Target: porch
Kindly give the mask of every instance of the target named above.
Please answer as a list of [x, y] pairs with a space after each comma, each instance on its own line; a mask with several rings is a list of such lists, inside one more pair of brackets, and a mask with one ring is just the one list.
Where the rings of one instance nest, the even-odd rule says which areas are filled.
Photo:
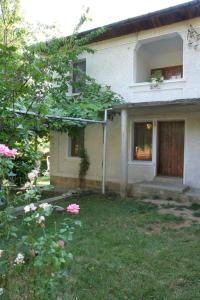
[[[121, 169], [120, 192], [121, 196], [125, 197], [128, 192], [134, 195], [145, 195], [148, 191], [157, 196], [162, 196], [170, 198], [180, 198], [184, 199], [189, 198], [199, 199], [200, 189], [200, 159], [199, 155], [200, 151], [200, 99], [182, 99], [182, 100], [136, 103], [128, 103], [120, 105], [114, 107], [114, 111], [121, 112]], [[147, 129], [137, 130], [141, 127], [145, 127]]]

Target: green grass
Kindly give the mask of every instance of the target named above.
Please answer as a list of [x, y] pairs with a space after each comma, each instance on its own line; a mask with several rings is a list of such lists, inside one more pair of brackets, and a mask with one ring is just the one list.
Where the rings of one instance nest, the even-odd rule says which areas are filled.
[[50, 183], [50, 177], [48, 176], [40, 176], [42, 177], [38, 177], [37, 181], [37, 185], [39, 186], [43, 186], [51, 184]]
[[[154, 234], [146, 230], [148, 224], [159, 224], [163, 222], [181, 222], [181, 219], [170, 215], [164, 216], [158, 214], [156, 206], [136, 201], [131, 199], [127, 200], [122, 200], [116, 196], [104, 197], [97, 195], [93, 196], [70, 200], [70, 203], [79, 203], [81, 208], [80, 215], [76, 217], [82, 221], [82, 228], [77, 229], [70, 249], [74, 256], [74, 260], [70, 269], [71, 279], [66, 284], [71, 300], [122, 300], [126, 299], [133, 300], [164, 300], [173, 300], [177, 299], [182, 300], [200, 300], [200, 225], [195, 225], [189, 228], [176, 230], [163, 228], [160, 234]], [[65, 214], [57, 213], [56, 219], [61, 221]], [[69, 201], [61, 203], [66, 207]]]

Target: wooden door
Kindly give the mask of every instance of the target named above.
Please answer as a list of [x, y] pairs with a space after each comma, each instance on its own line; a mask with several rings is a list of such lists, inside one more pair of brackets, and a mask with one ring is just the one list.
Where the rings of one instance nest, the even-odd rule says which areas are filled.
[[169, 122], [158, 122], [158, 155], [157, 164], [158, 166], [157, 171], [158, 175], [171, 176], [183, 177], [184, 152], [184, 121], [171, 121]]

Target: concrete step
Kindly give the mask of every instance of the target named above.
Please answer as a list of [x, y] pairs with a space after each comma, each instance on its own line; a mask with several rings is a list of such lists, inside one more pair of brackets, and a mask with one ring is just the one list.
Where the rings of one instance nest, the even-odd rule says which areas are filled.
[[178, 177], [160, 176], [156, 176], [153, 181], [155, 182], [164, 183], [170, 183], [174, 185], [175, 184], [183, 184], [183, 178]]
[[150, 181], [152, 182], [143, 182], [141, 183], [141, 187], [145, 188], [149, 188], [148, 187], [160, 190], [174, 191], [176, 192], [183, 193], [189, 189], [189, 187], [188, 186], [181, 183], [176, 183], [178, 182], [172, 183], [167, 182], [161, 181], [163, 182], [154, 181]]
[[177, 181], [176, 181], [172, 183], [167, 181], [168, 182], [162, 181], [155, 180], [151, 181], [146, 181], [139, 183], [133, 185], [133, 195], [137, 197], [143, 197], [145, 196], [153, 198], [158, 198], [167, 200], [168, 199], [181, 201], [185, 201], [185, 198], [182, 196], [186, 193], [185, 192], [189, 190], [189, 187]]

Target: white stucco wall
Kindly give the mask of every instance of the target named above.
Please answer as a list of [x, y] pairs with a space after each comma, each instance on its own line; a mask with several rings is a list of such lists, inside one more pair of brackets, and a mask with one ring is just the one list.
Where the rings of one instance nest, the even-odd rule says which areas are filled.
[[195, 188], [200, 188], [200, 116], [196, 115], [196, 116], [190, 118], [189, 117], [187, 121], [186, 132], [186, 146], [185, 165], [185, 183], [190, 186], [197, 187]]
[[[96, 43], [90, 46], [97, 51], [93, 54], [85, 54], [87, 74], [95, 78], [100, 84], [110, 85], [113, 90], [121, 95], [129, 102], [137, 102], [171, 100], [200, 97], [200, 86], [199, 82], [200, 74], [200, 48], [195, 49], [188, 47], [186, 37], [189, 24], [192, 24], [200, 33], [200, 17], [192, 20], [181, 22], [174, 24], [121, 37]], [[156, 174], [156, 124], [157, 120], [185, 120], [185, 141], [184, 174], [184, 183], [194, 187], [200, 188], [200, 112], [181, 110], [172, 108], [167, 111], [152, 110], [145, 113], [144, 112], [129, 116], [129, 150], [128, 179], [129, 183], [137, 182], [145, 180], [152, 180]], [[136, 68], [137, 64], [136, 55], [136, 50], [139, 42], [174, 33], [179, 34], [183, 40], [183, 78], [179, 80], [173, 80], [164, 82], [158, 90], [151, 89], [149, 83], [136, 83]], [[51, 132], [51, 175], [61, 177], [78, 178], [78, 174], [80, 159], [68, 157], [68, 139], [67, 134]], [[151, 120], [154, 122], [153, 137], [153, 158], [152, 162], [135, 162], [131, 161], [130, 153], [131, 149], [131, 124], [135, 120]], [[86, 127], [85, 136], [85, 144], [90, 160], [90, 167], [87, 175], [87, 179], [96, 180], [101, 180], [102, 176], [102, 146], [103, 142], [102, 127], [99, 125], [90, 125]], [[108, 131], [107, 164], [106, 181], [119, 182], [121, 174], [120, 149], [120, 116], [109, 122]], [[164, 63], [165, 67], [168, 59], [172, 61], [172, 65], [180, 62], [175, 59], [179, 56], [174, 52], [165, 57], [165, 61], [163, 62], [163, 57], [158, 56], [157, 59]], [[155, 60], [152, 59], [148, 66], [155, 66]], [[141, 53], [141, 60], [145, 54]], [[145, 68], [140, 71], [145, 72]]]
[[[200, 49], [189, 48], [187, 41], [187, 29], [191, 23], [200, 33], [200, 18], [196, 18], [191, 20], [176, 23], [171, 25], [149, 30], [142, 31], [137, 34], [131, 34], [121, 37], [94, 43], [90, 47], [97, 51], [93, 54], [85, 54], [87, 74], [95, 78], [99, 83], [109, 85], [116, 92], [122, 95], [127, 102], [141, 102], [148, 101], [169, 100], [187, 98], [193, 98], [200, 97], [199, 81], [200, 71]], [[176, 47], [171, 47], [173, 51], [164, 54], [158, 54], [154, 57], [148, 58], [147, 64], [150, 68], [174, 65], [179, 64], [183, 61], [183, 79], [176, 81], [165, 82], [160, 85], [159, 90], [152, 90], [149, 83], [137, 83], [137, 76], [142, 77], [145, 70], [145, 66], [139, 71], [143, 74], [136, 75], [136, 71], [138, 62], [136, 51], [140, 43], [145, 43], [153, 41], [158, 41], [168, 37], [173, 37], [173, 35], [182, 37], [183, 43], [183, 57], [180, 57], [179, 49], [175, 50]], [[141, 53], [141, 60], [145, 55]]]
[[[185, 120], [185, 140], [184, 163], [184, 175], [183, 179], [185, 184], [196, 188], [200, 188], [200, 113], [190, 112], [181, 112], [175, 111], [166, 112], [162, 111], [154, 113], [137, 114], [129, 116], [129, 143], [128, 147], [129, 151], [128, 174], [128, 179], [129, 183], [140, 182], [146, 180], [152, 180], [156, 174], [156, 155], [157, 148], [156, 144], [157, 126], [157, 121], [164, 120]], [[68, 157], [67, 134], [56, 133], [52, 133], [51, 146], [51, 176], [57, 176], [74, 178], [78, 178], [78, 174], [80, 159]], [[146, 162], [132, 161], [131, 155], [132, 151], [132, 128], [134, 121], [146, 121], [144, 120], [153, 121], [153, 141], [152, 162]], [[120, 145], [120, 118], [115, 116], [114, 120], [109, 122], [108, 131], [107, 160], [106, 180], [112, 182], [120, 182], [121, 174]], [[86, 134], [85, 144], [90, 160], [90, 167], [86, 178], [92, 180], [101, 180], [102, 176], [102, 127], [98, 125], [91, 125], [86, 128], [85, 136]]]

